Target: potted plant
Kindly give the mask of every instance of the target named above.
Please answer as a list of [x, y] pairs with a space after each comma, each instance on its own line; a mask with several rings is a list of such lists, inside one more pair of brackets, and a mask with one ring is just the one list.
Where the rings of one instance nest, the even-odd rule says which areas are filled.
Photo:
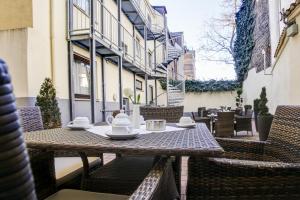
[[37, 96], [35, 105], [40, 107], [42, 117], [43, 121], [43, 125], [45, 129], [50, 129], [57, 128], [61, 127], [61, 115], [60, 111], [56, 97], [56, 91], [53, 84], [51, 79], [50, 78], [46, 78], [43, 83], [39, 92], [39, 95]]
[[242, 88], [238, 88], [237, 91], [236, 104], [237, 108], [236, 109], [238, 114], [239, 112], [239, 115], [241, 115], [243, 110], [242, 106], [243, 102], [243, 97], [242, 99], [241, 95], [243, 92]]
[[253, 107], [254, 116], [256, 131], [258, 128], [257, 123], [257, 119], [259, 112], [259, 105], [260, 99], [255, 99], [254, 102], [253, 106], [254, 108]]
[[133, 103], [133, 107], [132, 120], [133, 128], [138, 129], [140, 128], [140, 97], [141, 97], [139, 93], [136, 97], [137, 98], [132, 97], [134, 96], [133, 92], [134, 93], [130, 88], [125, 88], [123, 92], [126, 97]]
[[262, 91], [260, 96], [260, 100], [258, 105], [259, 109], [259, 112], [257, 120], [258, 130], [259, 134], [259, 138], [262, 142], [263, 141], [267, 140], [271, 126], [273, 118], [273, 116], [269, 113], [269, 109], [266, 104], [267, 104], [268, 100], [266, 96], [266, 88], [264, 87], [263, 86]]
[[249, 114], [247, 113], [249, 109], [251, 112], [252, 106], [253, 105], [244, 105], [245, 115]]

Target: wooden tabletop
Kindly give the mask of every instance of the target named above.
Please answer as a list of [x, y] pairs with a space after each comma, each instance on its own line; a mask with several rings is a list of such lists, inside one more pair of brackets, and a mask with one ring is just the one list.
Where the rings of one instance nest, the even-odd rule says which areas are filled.
[[186, 156], [210, 156], [219, 155], [224, 152], [213, 136], [207, 128], [205, 124], [199, 123], [194, 128], [177, 131], [156, 133], [144, 134], [140, 135], [136, 138], [131, 140], [112, 140], [84, 130], [76, 131], [64, 128], [38, 131], [25, 133], [24, 137], [28, 148], [31, 148], [47, 150], [57, 150], [85, 152], [90, 154], [107, 153], [120, 153], [129, 154], [152, 155], [163, 155]]

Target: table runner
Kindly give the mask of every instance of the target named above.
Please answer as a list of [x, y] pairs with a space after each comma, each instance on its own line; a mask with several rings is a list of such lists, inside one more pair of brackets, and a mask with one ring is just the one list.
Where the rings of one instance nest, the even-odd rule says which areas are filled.
[[[87, 131], [107, 138], [109, 137], [105, 134], [108, 132], [112, 131], [112, 127], [107, 125], [105, 126], [93, 126], [92, 128], [88, 129], [87, 130]], [[172, 126], [166, 126], [166, 129], [163, 131], [147, 131], [146, 129], [146, 125], [141, 125], [140, 129], [139, 130], [139, 134], [146, 134], [158, 132], [164, 132], [181, 131], [185, 129], [185, 128], [176, 127]]]

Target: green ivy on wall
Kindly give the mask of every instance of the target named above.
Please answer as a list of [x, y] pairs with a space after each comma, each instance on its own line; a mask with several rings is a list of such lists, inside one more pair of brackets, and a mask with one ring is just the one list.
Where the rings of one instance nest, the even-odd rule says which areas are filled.
[[255, 20], [254, 7], [255, 1], [253, 0], [242, 0], [242, 3], [240, 9], [236, 15], [236, 38], [234, 46], [234, 51], [235, 69], [237, 76], [237, 81], [241, 83], [243, 82], [248, 72], [249, 66], [251, 60], [252, 52], [255, 43], [254, 42], [253, 35], [255, 24]]
[[[185, 91], [188, 92], [198, 93], [207, 92], [216, 92], [229, 91], [233, 91], [237, 89], [240, 85], [237, 81], [233, 80], [218, 80], [220, 81], [214, 80], [205, 81], [191, 80], [186, 80], [185, 85]], [[160, 80], [160, 82], [162, 89], [166, 90], [166, 80]], [[170, 80], [170, 83], [173, 85], [179, 84], [180, 82], [172, 80]]]

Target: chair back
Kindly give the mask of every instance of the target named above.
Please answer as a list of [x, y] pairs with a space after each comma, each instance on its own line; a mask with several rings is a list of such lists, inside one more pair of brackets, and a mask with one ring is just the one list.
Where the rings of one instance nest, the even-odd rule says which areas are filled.
[[295, 162], [300, 163], [300, 106], [278, 106], [276, 110], [269, 135], [267, 141], [271, 143], [270, 145], [266, 145], [265, 149], [265, 154], [275, 157], [284, 162]]
[[217, 115], [218, 115], [217, 120], [215, 124], [215, 129], [217, 138], [218, 137], [231, 137], [234, 133], [234, 112], [218, 112]]
[[183, 106], [179, 106], [161, 107], [156, 107], [142, 106], [144, 107], [140, 107], [140, 114], [143, 116], [145, 120], [158, 119], [165, 119], [167, 123], [178, 123], [183, 114], [184, 107]]
[[34, 107], [20, 107], [19, 110], [20, 121], [24, 132], [28, 132], [33, 131], [43, 130], [43, 123], [40, 108], [36, 106]]
[[198, 115], [199, 117], [203, 117], [203, 112], [206, 111], [206, 107], [199, 107], [198, 110]]
[[18, 118], [14, 95], [13, 96], [12, 89], [11, 80], [7, 70], [8, 70], [5, 62], [0, 59], [0, 175], [1, 179], [0, 184], [0, 199], [19, 200], [25, 199], [32, 200], [36, 200], [35, 188], [32, 173], [30, 168], [29, 159], [23, 139]]

